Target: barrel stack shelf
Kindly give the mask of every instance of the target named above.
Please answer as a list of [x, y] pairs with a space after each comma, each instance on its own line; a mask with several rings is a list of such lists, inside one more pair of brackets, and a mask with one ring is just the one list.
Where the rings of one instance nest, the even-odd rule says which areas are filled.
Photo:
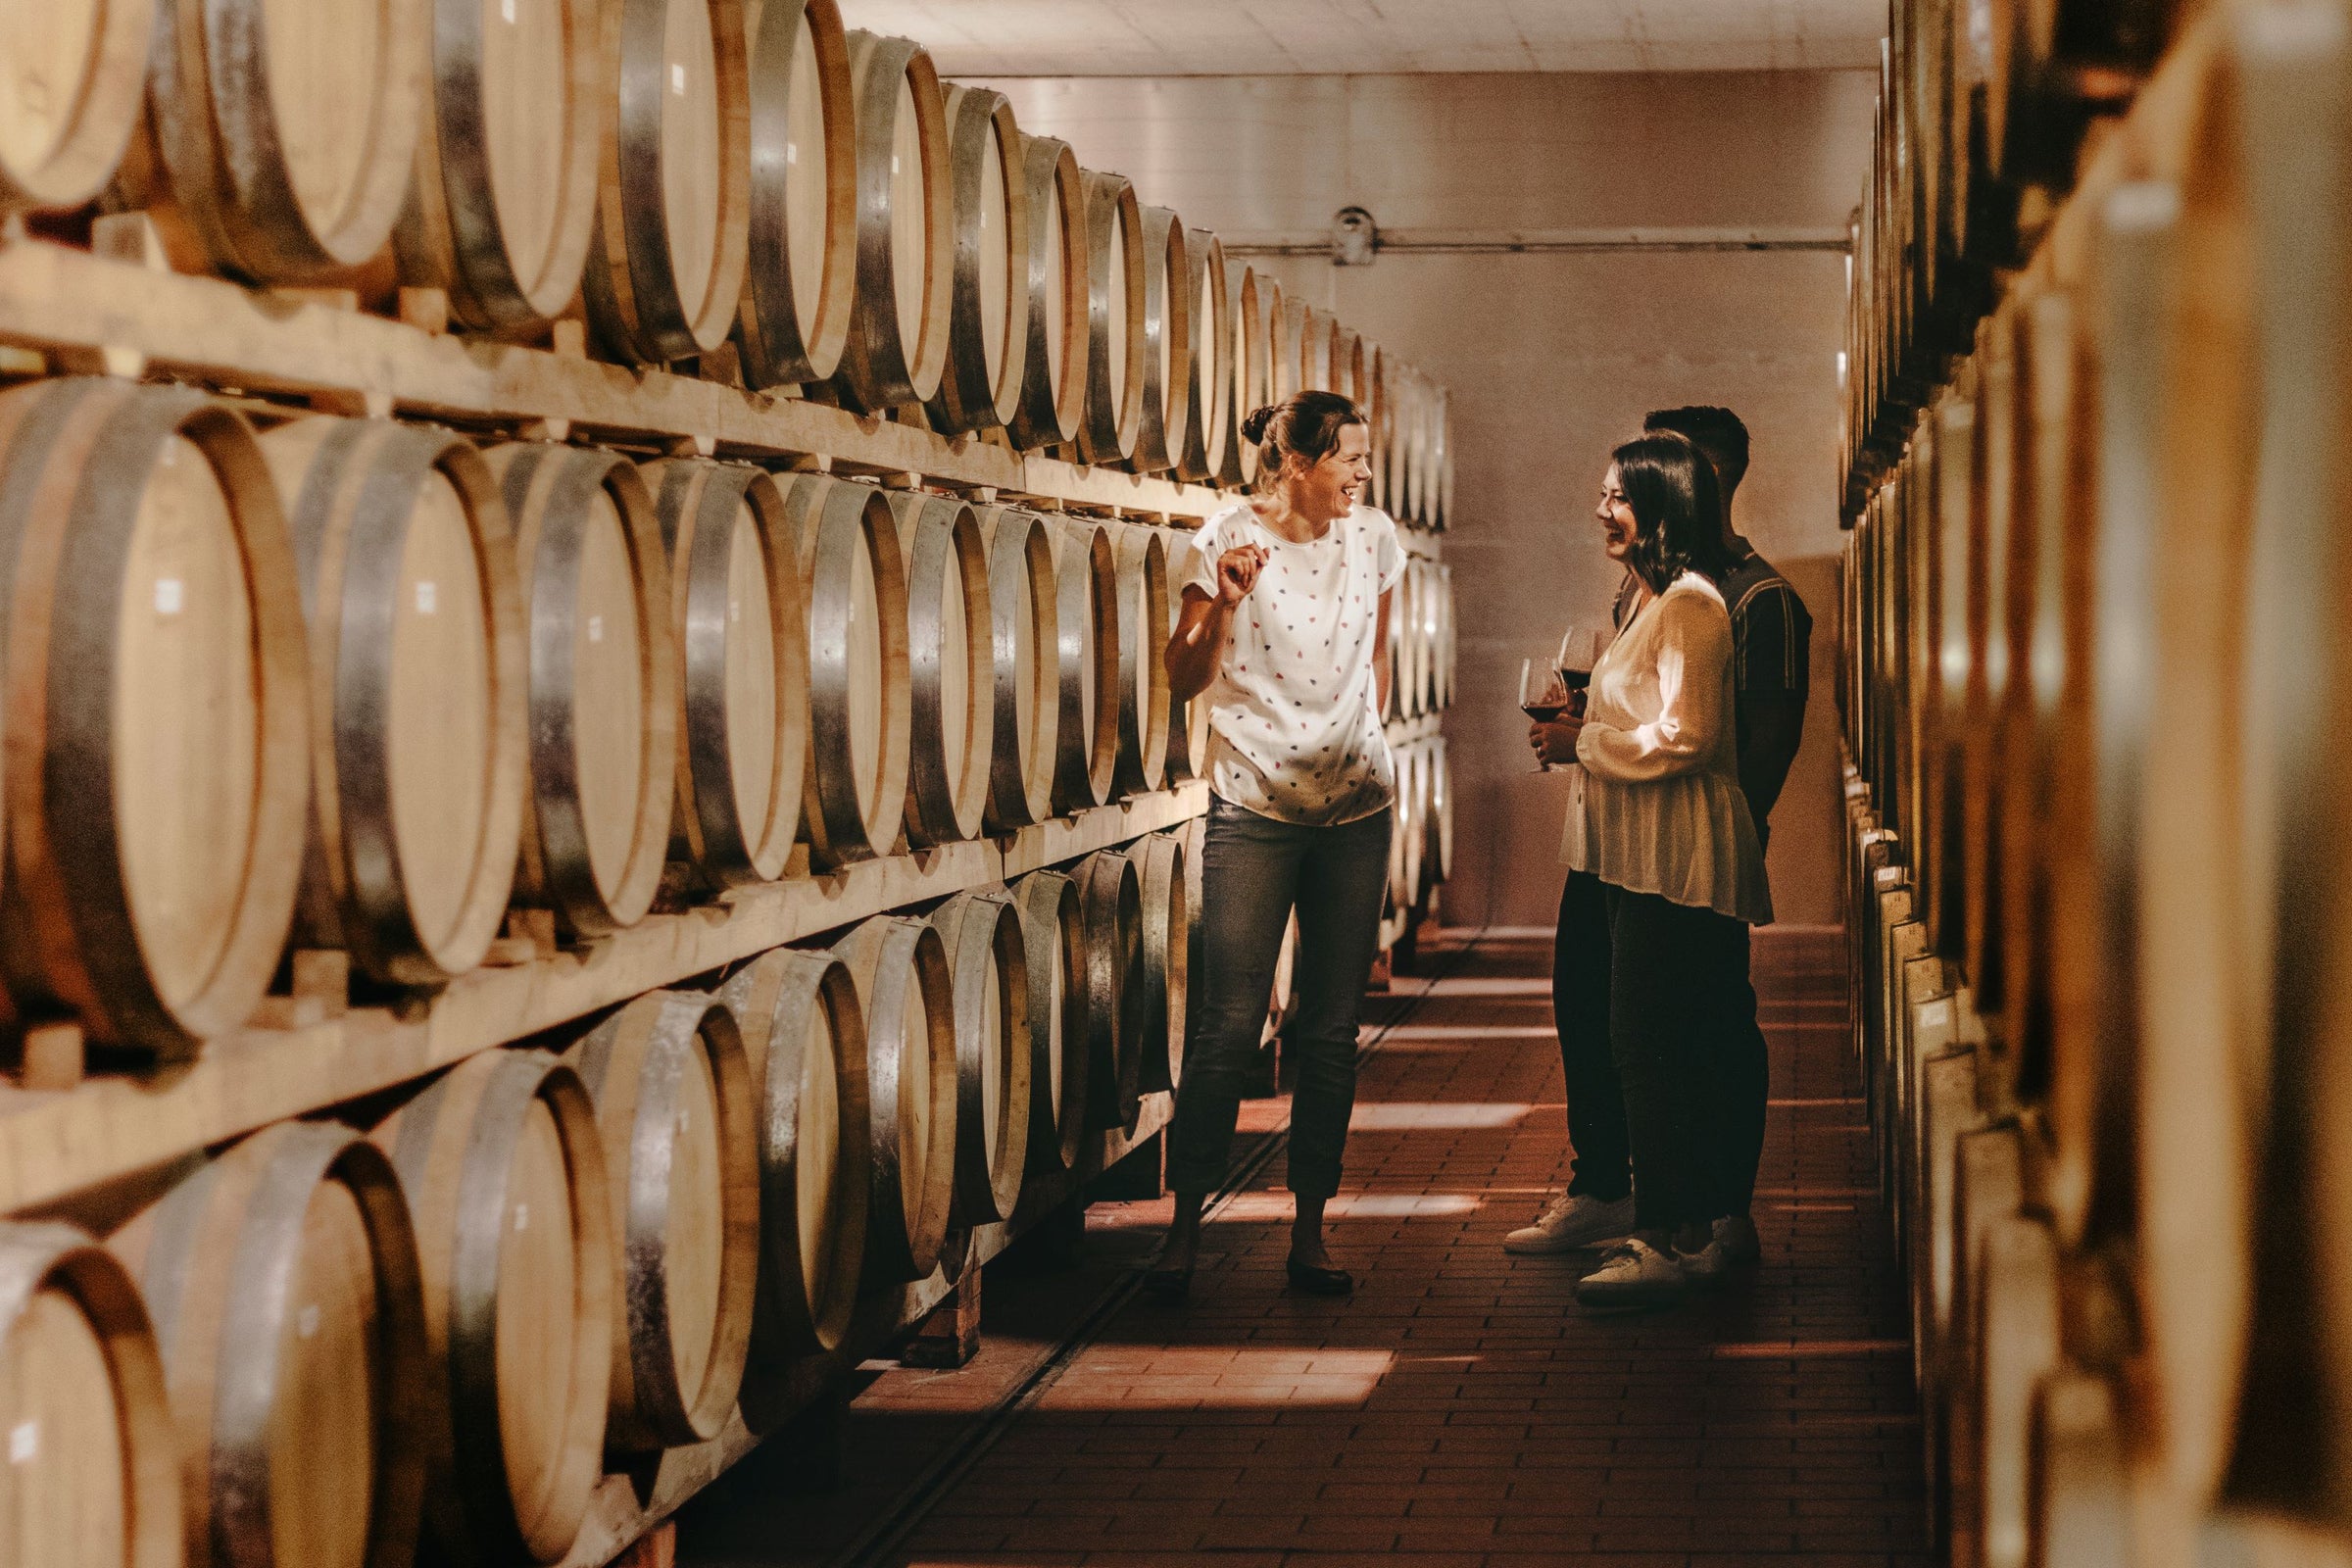
[[15, 21], [0, 112], [0, 1567], [608, 1563], [744, 1453], [979, 1278], [980, 1266], [1161, 1131], [1180, 1076], [1206, 791], [1200, 716], [1169, 700], [1160, 655], [1198, 523], [1255, 478], [1240, 416], [1304, 386], [1348, 392], [1373, 421], [1372, 500], [1403, 524], [1410, 564], [1390, 628], [1399, 829], [1385, 942], [1433, 914], [1452, 842], [1442, 718], [1453, 682], [1445, 389], [1054, 139], [1022, 133], [1001, 94], [940, 80], [920, 45], [845, 29], [831, 0], [369, 0], [340, 8], [39, 0]]
[[2059, 7], [1981, 53], [1969, 6], [1909, 0], [1894, 7], [1872, 182], [1858, 217], [1847, 352], [1842, 706], [1849, 830], [1845, 870], [1855, 1038], [1912, 1299], [1932, 1522], [1955, 1563], [2343, 1563], [2352, 1338], [2342, 1312], [2352, 1174], [2344, 1164], [2343, 832], [2352, 774], [2340, 736], [2352, 672], [2344, 658], [2343, 301], [2352, 295], [2352, 220], [2342, 175], [2352, 155], [2352, 11], [2335, 0]]

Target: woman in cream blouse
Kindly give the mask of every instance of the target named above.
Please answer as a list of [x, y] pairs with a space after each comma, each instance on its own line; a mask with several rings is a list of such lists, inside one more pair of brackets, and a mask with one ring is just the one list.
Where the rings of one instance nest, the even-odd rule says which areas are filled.
[[1547, 756], [1572, 745], [1581, 777], [1564, 834], [1562, 861], [1603, 883], [1611, 956], [1605, 1026], [1623, 1088], [1634, 1179], [1634, 1231], [1578, 1289], [1588, 1305], [1626, 1307], [1659, 1304], [1681, 1296], [1687, 1276], [1678, 1254], [1700, 1255], [1711, 1239], [1708, 1222], [1724, 1210], [1716, 1150], [1726, 1143], [1728, 1074], [1717, 1058], [1735, 1034], [1732, 1016], [1744, 976], [1742, 926], [1769, 922], [1772, 912], [1761, 849], [1738, 782], [1730, 618], [1715, 580], [1725, 566], [1716, 479], [1705, 459], [1681, 435], [1651, 434], [1614, 452], [1599, 512], [1604, 528], [1630, 540], [1624, 559], [1641, 585], [1632, 615], [1593, 670], [1584, 716], [1538, 728], [1530, 738]]

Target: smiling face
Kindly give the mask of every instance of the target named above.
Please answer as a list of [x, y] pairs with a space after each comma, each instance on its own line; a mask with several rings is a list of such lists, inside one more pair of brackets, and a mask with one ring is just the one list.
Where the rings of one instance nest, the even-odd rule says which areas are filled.
[[1610, 465], [1603, 481], [1600, 502], [1594, 513], [1602, 527], [1605, 553], [1611, 561], [1624, 562], [1636, 539], [1637, 524], [1634, 513], [1624, 496], [1618, 466]]
[[1337, 448], [1309, 466], [1294, 456], [1286, 464], [1285, 479], [1293, 509], [1320, 522], [1347, 514], [1360, 499], [1370, 481], [1369, 428], [1359, 421], [1341, 427]]

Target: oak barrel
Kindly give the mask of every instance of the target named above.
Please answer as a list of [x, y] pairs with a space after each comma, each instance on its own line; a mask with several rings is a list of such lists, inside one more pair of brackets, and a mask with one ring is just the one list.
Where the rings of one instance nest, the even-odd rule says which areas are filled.
[[1025, 451], [1075, 443], [1086, 411], [1091, 344], [1089, 313], [1090, 260], [1084, 177], [1071, 148], [1057, 139], [1022, 134], [1029, 237], [1025, 312], [1025, 364], [1015, 410], [1007, 424], [1013, 443]]
[[310, 625], [314, 826], [297, 908], [295, 941], [302, 947], [347, 949], [364, 971], [384, 982], [435, 986], [475, 966], [496, 935], [513, 883], [520, 837], [527, 742], [523, 619], [508, 513], [488, 466], [470, 444], [448, 432], [378, 421], [320, 417], [291, 421], [261, 441], [286, 510]]
[[1221, 241], [1207, 229], [1188, 229], [1187, 246], [1192, 275], [1192, 364], [1185, 422], [1186, 435], [1176, 464], [1177, 477], [1190, 482], [1216, 483], [1231, 464], [1239, 424], [1233, 413], [1234, 306], [1228, 264]]
[[847, 1334], [862, 1269], [870, 1152], [865, 1031], [854, 979], [831, 954], [781, 949], [763, 955], [725, 982], [717, 997], [736, 1016], [751, 1072], [760, 1165], [761, 1247], [752, 1332], [740, 1400], [745, 1420], [754, 1432], [767, 1432], [787, 1417], [794, 1406], [790, 1378], [797, 1362], [839, 1347]]
[[372, 1130], [371, 1141], [390, 1154], [412, 1214], [422, 1277], [428, 1386], [433, 1394], [425, 1523], [441, 1546], [462, 1562], [559, 1561], [569, 1551], [600, 1475], [612, 1367], [616, 1252], [604, 1152], [592, 1104], [576, 1074], [545, 1051], [493, 1050], [476, 1054], [437, 1080]]
[[656, 991], [627, 1004], [565, 1053], [594, 1102], [603, 1144], [616, 1246], [609, 1449], [639, 1452], [716, 1437], [736, 1401], [749, 1344], [760, 1256], [760, 1154], [749, 1060], [733, 1012], [708, 994]]
[[1301, 337], [1301, 387], [1309, 389], [1344, 393], [1337, 380], [1338, 321], [1332, 314], [1317, 307], [1308, 306], [1306, 310]]
[[1083, 906], [1074, 879], [1060, 871], [1041, 870], [1016, 880], [1011, 889], [1023, 925], [1031, 1047], [1028, 1164], [1031, 1169], [1053, 1175], [1073, 1168], [1085, 1130], [1089, 1060], [1087, 1028], [1088, 983]]
[[409, 191], [425, 110], [432, 12], [429, 0], [346, 0], [287, 7], [261, 0], [171, 0], [159, 6], [149, 75], [147, 136], [123, 168], [118, 201], [149, 210], [176, 265], [188, 270], [211, 266], [256, 282], [301, 283], [358, 267], [384, 248]]
[[1982, 1236], [1976, 1277], [1974, 1396], [1976, 1402], [1978, 1560], [1987, 1568], [2026, 1568], [2034, 1558], [2030, 1508], [2029, 1433], [2035, 1392], [2042, 1379], [2058, 1368], [2060, 1353], [2060, 1263], [2055, 1239], [2046, 1221], [2023, 1213], [1993, 1220]]
[[1228, 290], [1233, 303], [1234, 330], [1232, 404], [1233, 459], [1222, 478], [1229, 485], [1251, 485], [1257, 481], [1261, 446], [1249, 440], [1242, 429], [1250, 413], [1273, 402], [1274, 361], [1281, 286], [1271, 274], [1260, 272], [1239, 259], [1228, 259]]
[[1192, 922], [1186, 846], [1178, 834], [1161, 832], [1131, 846], [1128, 857], [1138, 863], [1144, 1001], [1141, 1007], [1140, 1083], [1144, 1093], [1175, 1089], [1181, 1079], [1187, 1028]]
[[115, 172], [143, 115], [146, 69], [159, 0], [79, 0], [73, 4], [47, 6], [45, 18], [11, 28], [17, 69], [0, 94], [0, 211], [76, 207], [96, 196]]
[[708, 886], [722, 890], [780, 877], [798, 836], [808, 752], [808, 649], [797, 552], [781, 492], [770, 475], [750, 466], [672, 458], [643, 467], [669, 554], [671, 618], [681, 682], [671, 852], [691, 863]]
[[289, 1122], [268, 1128], [194, 1169], [113, 1237], [109, 1247], [136, 1278], [156, 1328], [179, 1448], [187, 1560], [191, 1568], [407, 1568], [416, 1548], [433, 1406], [429, 1385], [418, 1250], [401, 1185], [385, 1152], [342, 1124]]
[[1173, 626], [1165, 546], [1157, 530], [1139, 524], [1112, 524], [1117, 593], [1117, 663], [1118, 748], [1113, 789], [1124, 796], [1158, 790], [1164, 782], [1169, 742], [1170, 703], [1164, 652]]
[[1084, 919], [1087, 985], [1088, 1115], [1088, 1130], [1134, 1127], [1140, 1111], [1145, 996], [1141, 883], [1134, 861], [1124, 853], [1103, 850], [1086, 858], [1073, 869]]
[[750, 195], [749, 110], [744, 0], [607, 0], [617, 55], [617, 111], [605, 149], [595, 233], [583, 280], [588, 317], [608, 351], [624, 361], [656, 365], [698, 356], [723, 344], [736, 318], [747, 270]]
[[947, 126], [941, 86], [930, 56], [912, 41], [854, 29], [848, 34], [857, 122], [857, 252], [856, 294], [848, 349], [832, 386], [844, 402], [870, 414], [927, 401], [938, 391], [947, 361], [950, 335], [954, 209]]
[[1186, 228], [1176, 214], [1164, 208], [1140, 207], [1144, 256], [1142, 419], [1128, 467], [1139, 473], [1158, 473], [1173, 467], [1182, 457], [1189, 432], [1189, 418], [1193, 396], [1193, 313], [1192, 263]]
[[1051, 525], [1040, 516], [1011, 508], [975, 508], [988, 553], [990, 596], [989, 625], [993, 652], [993, 722], [988, 797], [984, 822], [987, 832], [999, 836], [1052, 817], [1060, 706], [1058, 579]]
[[863, 1278], [871, 1286], [893, 1286], [928, 1277], [940, 1263], [953, 1216], [958, 1102], [958, 1070], [952, 974], [938, 930], [918, 920], [883, 914], [866, 920], [840, 939], [831, 950], [848, 967], [856, 983], [866, 1029], [871, 1163]]
[[994, 643], [988, 554], [973, 508], [964, 502], [914, 491], [885, 492], [900, 532], [906, 581], [906, 627], [911, 740], [904, 825], [910, 845], [922, 849], [969, 839], [980, 833], [989, 793], [995, 710]]
[[907, 795], [910, 719], [906, 577], [895, 514], [881, 490], [812, 474], [796, 477], [786, 496], [787, 512], [800, 552], [802, 584], [808, 612], [810, 754], [804, 792], [804, 827], [816, 863], [831, 867], [891, 853], [902, 825]]
[[1442, 734], [1430, 743], [1425, 754], [1422, 869], [1422, 903], [1426, 903], [1427, 894], [1450, 879], [1454, 854], [1454, 826], [1448, 752], [1446, 738]]
[[529, 329], [564, 312], [580, 283], [593, 232], [604, 140], [614, 103], [601, 7], [590, 0], [516, 0], [494, 8], [477, 0], [431, 0], [430, 79], [426, 84], [415, 172], [393, 238], [402, 283], [445, 291], [453, 319], [481, 331]]
[[12, 739], [4, 771], [11, 871], [0, 891], [0, 959], [14, 1004], [29, 1011], [73, 1010], [97, 1037], [177, 1054], [242, 1023], [262, 997], [286, 937], [300, 875], [310, 771], [308, 668], [298, 579], [282, 510], [252, 429], [240, 415], [192, 391], [69, 377], [0, 393], [0, 582], [13, 627], [4, 677]]
[[1147, 249], [1140, 207], [1131, 183], [1122, 175], [1083, 171], [1088, 265], [1088, 391], [1077, 442], [1082, 458], [1090, 465], [1118, 465], [1136, 455], [1143, 420], [1146, 339]]
[[1333, 390], [1350, 399], [1369, 419], [1372, 403], [1371, 385], [1367, 373], [1367, 345], [1357, 330], [1339, 324], [1335, 328]]
[[1121, 658], [1119, 574], [1109, 531], [1103, 523], [1064, 514], [1052, 519], [1051, 526], [1059, 534], [1057, 555], [1059, 711], [1057, 725], [1057, 759], [1053, 796], [1054, 810], [1062, 814], [1108, 803], [1114, 796], [1113, 776], [1119, 759]]
[[[1204, 693], [1187, 702], [1177, 702], [1170, 692], [1166, 778], [1172, 784], [1205, 777], [1210, 715]], [[1176, 617], [1181, 613], [1184, 584], [1193, 577], [1198, 550], [1193, 530], [1171, 528], [1161, 531], [1167, 562], [1171, 635]]]
[[1313, 379], [1311, 317], [1318, 314], [1303, 299], [1285, 295], [1278, 302], [1273, 320], [1271, 389], [1268, 404], [1279, 404], [1315, 384]]
[[513, 522], [530, 654], [528, 678], [531, 750], [521, 855], [514, 893], [518, 904], [553, 909], [566, 930], [589, 937], [626, 928], [642, 917], [659, 890], [675, 800], [679, 685], [669, 572], [656, 507], [637, 467], [615, 453], [541, 443], [512, 443], [486, 453]]
[[747, 0], [749, 171], [746, 274], [733, 331], [745, 380], [754, 389], [825, 382], [838, 370], [849, 338], [857, 267], [856, 114], [847, 40], [835, 0]]
[[954, 217], [949, 258], [952, 295], [947, 363], [937, 394], [929, 401], [930, 423], [941, 433], [955, 435], [1004, 427], [1016, 413], [1028, 358], [1031, 225], [1027, 209], [1029, 185], [1025, 151], [1008, 98], [989, 89], [951, 84], [945, 100]]
[[1019, 907], [1008, 890], [959, 893], [931, 914], [930, 923], [939, 931], [949, 966], [957, 1062], [957, 1095], [954, 1211], [956, 1226], [965, 1228], [1011, 1219], [1027, 1168], [1034, 1054], [1031, 1033], [1026, 936]]
[[13, 1561], [63, 1568], [179, 1568], [184, 1561], [178, 1450], [159, 1354], [146, 1306], [122, 1265], [82, 1231], [62, 1223], [0, 1224], [0, 1430], [8, 1433], [10, 1462], [0, 1469], [0, 1517], [7, 1520]]

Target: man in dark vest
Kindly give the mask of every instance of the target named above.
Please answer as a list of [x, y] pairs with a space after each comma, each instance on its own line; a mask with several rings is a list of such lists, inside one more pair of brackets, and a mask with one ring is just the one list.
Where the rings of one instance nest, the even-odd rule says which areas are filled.
[[[1504, 1248], [1515, 1253], [1557, 1253], [1592, 1247], [1629, 1234], [1635, 1219], [1624, 1105], [1609, 1043], [1609, 937], [1599, 881], [1589, 874], [1571, 872], [1564, 887], [1555, 945], [1553, 999], [1565, 1073], [1570, 1136], [1575, 1155], [1572, 1181], [1532, 1225], [1508, 1234]], [[1739, 776], [1759, 839], [1768, 843], [1768, 819], [1800, 744], [1809, 678], [1810, 616], [1797, 593], [1734, 526], [1733, 498], [1748, 465], [1748, 431], [1730, 410], [1702, 406], [1660, 411], [1645, 416], [1644, 430], [1681, 433], [1701, 450], [1718, 474], [1732, 569], [1719, 585], [1732, 620]], [[1703, 1279], [1760, 1255], [1750, 1206], [1764, 1134], [1768, 1094], [1768, 1055], [1751, 988], [1744, 996], [1741, 1026], [1728, 1054], [1737, 1070], [1734, 1082], [1692, 1088], [1706, 1143], [1723, 1160], [1716, 1176], [1726, 1212], [1714, 1221], [1712, 1242], [1699, 1253], [1681, 1255], [1687, 1272]], [[1637, 581], [1628, 571], [1612, 612], [1620, 626], [1632, 607]]]

